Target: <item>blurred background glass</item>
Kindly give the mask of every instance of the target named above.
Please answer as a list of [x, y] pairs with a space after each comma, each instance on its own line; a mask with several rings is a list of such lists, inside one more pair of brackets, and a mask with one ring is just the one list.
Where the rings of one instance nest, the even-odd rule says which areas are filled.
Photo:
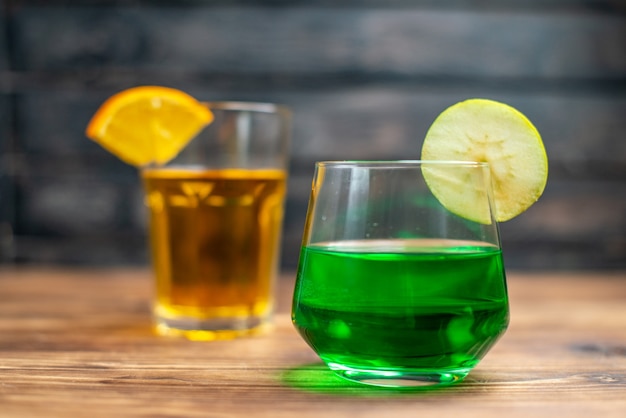
[[155, 84], [179, 88], [203, 100], [269, 101], [286, 104], [294, 110], [292, 157], [283, 241], [283, 266], [287, 271], [296, 267], [314, 161], [327, 159], [418, 159], [424, 134], [436, 115], [449, 105], [468, 97], [484, 97], [507, 102], [527, 115], [542, 133], [550, 161], [550, 175], [543, 198], [523, 215], [501, 225], [506, 266], [511, 269], [626, 269], [626, 7], [622, 0], [489, 0], [481, 1], [389, 0], [234, 1], [170, 0], [3, 0], [0, 12], [0, 243], [2, 263], [85, 265], [147, 265], [145, 214], [137, 172], [84, 137], [84, 128], [97, 107], [111, 94], [134, 85]]

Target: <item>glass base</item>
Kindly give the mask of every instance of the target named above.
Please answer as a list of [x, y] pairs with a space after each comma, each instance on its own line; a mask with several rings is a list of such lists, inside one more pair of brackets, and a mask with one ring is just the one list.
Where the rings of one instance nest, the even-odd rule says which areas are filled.
[[164, 318], [156, 315], [155, 320], [156, 321], [155, 328], [157, 334], [165, 336], [180, 337], [195, 341], [202, 341], [225, 340], [246, 336], [257, 335], [266, 331], [270, 326], [270, 317], [260, 317], [256, 316], [244, 317], [226, 317], [201, 319], [188, 317]]
[[449, 385], [462, 381], [469, 373], [471, 369], [467, 368], [463, 368], [450, 370], [426, 369], [408, 369], [396, 370], [374, 369], [357, 368], [333, 363], [328, 363], [329, 368], [336, 374], [345, 379], [362, 384], [374, 386], [394, 388], [424, 388]]

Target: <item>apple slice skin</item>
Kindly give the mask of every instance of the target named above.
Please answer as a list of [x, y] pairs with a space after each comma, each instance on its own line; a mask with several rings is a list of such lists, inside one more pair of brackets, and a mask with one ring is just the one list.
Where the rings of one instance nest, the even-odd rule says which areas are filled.
[[[548, 173], [548, 160], [540, 134], [532, 123], [521, 112], [506, 104], [487, 99], [469, 99], [450, 106], [437, 117], [427, 132], [422, 149], [421, 160], [441, 160], [487, 162], [490, 168], [496, 209], [496, 220], [500, 222], [510, 220], [523, 212], [536, 202], [545, 189]], [[463, 204], [453, 202], [459, 199], [459, 185], [431, 178], [428, 182], [429, 186], [441, 203], [452, 211], [470, 219], [485, 219], [485, 214], [472, 214], [472, 203], [468, 201]]]

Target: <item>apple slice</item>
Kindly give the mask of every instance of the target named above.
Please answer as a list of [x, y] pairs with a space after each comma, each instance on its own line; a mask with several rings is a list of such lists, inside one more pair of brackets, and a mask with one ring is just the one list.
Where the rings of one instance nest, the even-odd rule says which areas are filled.
[[[422, 149], [421, 160], [471, 161], [488, 163], [491, 174], [494, 196], [496, 220], [500, 222], [509, 220], [519, 215], [536, 202], [543, 192], [547, 181], [548, 169], [548, 158], [540, 135], [535, 127], [522, 113], [510, 106], [496, 101], [485, 99], [469, 99], [453, 105], [442, 112], [435, 120], [427, 132]], [[444, 207], [463, 217], [485, 223], [490, 222], [490, 216], [484, 213], [483, 205], [476, 204], [481, 197], [469, 189], [469, 185], [462, 182], [452, 181], [432, 170], [424, 170], [424, 176], [430, 189]]]

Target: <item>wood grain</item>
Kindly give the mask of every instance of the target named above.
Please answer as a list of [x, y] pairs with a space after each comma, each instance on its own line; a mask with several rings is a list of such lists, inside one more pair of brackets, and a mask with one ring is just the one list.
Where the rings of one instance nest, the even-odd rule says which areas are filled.
[[577, 78], [622, 77], [626, 66], [623, 16], [616, 14], [576, 13], [500, 13], [490, 10], [470, 14], [462, 9], [444, 10], [416, 7], [412, 9], [375, 9], [357, 6], [332, 10], [322, 7], [291, 7], [273, 8], [251, 7], [173, 7], [164, 12], [157, 8], [115, 8], [89, 7], [70, 9], [58, 7], [42, 9], [25, 7], [15, 13], [15, 37], [21, 48], [21, 62], [25, 70], [90, 68], [97, 67], [152, 69], [156, 66], [168, 72], [190, 71], [208, 73], [317, 74], [322, 73], [421, 75], [443, 74], [459, 77], [572, 77]]
[[470, 417], [587, 416], [622, 417], [626, 411], [626, 274], [523, 274], [509, 273], [512, 321], [508, 332], [463, 384], [443, 390], [416, 392], [378, 390], [345, 383], [328, 372], [291, 326], [288, 313], [294, 275], [287, 274], [281, 279], [275, 328], [266, 335], [229, 341], [196, 342], [158, 337], [152, 334], [149, 310], [151, 288], [150, 275], [144, 270], [0, 269], [0, 417], [114, 417], [244, 417], [396, 417], [450, 415]]

